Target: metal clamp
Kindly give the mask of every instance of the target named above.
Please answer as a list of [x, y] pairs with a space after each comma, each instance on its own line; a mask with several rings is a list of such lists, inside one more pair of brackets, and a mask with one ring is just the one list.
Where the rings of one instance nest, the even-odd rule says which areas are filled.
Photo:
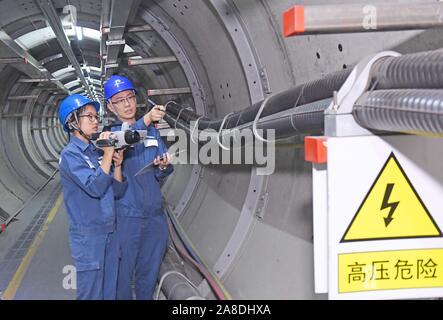
[[[401, 56], [401, 54], [393, 51], [387, 51], [368, 56], [362, 59], [355, 67], [339, 91], [335, 93], [333, 101], [325, 112], [325, 134], [328, 136], [340, 136], [366, 134], [370, 134], [370, 132], [357, 124], [352, 116], [352, 113], [354, 105], [357, 101], [369, 88], [372, 78], [371, 70], [375, 62], [382, 58], [389, 57], [396, 57]], [[346, 116], [345, 124], [340, 121], [338, 116]]]

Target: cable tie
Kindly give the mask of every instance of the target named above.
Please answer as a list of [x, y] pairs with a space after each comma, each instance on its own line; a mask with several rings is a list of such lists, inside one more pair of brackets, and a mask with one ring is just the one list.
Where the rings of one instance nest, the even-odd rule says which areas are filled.
[[193, 136], [196, 129], [196, 127], [198, 131], [198, 124], [200, 120], [201, 119], [205, 117], [203, 116], [202, 116], [197, 119], [193, 129], [191, 132], [190, 138], [191, 136], [191, 141], [195, 144], [197, 144], [197, 142], [195, 142]]
[[217, 142], [221, 148], [227, 151], [228, 151], [231, 149], [226, 147], [220, 141], [220, 135], [226, 122], [228, 117], [234, 114], [234, 112], [230, 112], [232, 113], [227, 114], [224, 118], [220, 127], [217, 137]]

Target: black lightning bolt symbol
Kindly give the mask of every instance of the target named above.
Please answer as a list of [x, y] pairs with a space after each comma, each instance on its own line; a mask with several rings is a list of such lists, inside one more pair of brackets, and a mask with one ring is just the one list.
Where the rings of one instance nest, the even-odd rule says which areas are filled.
[[383, 201], [381, 208], [381, 210], [383, 210], [387, 208], [390, 208], [390, 212], [386, 218], [384, 218], [386, 228], [392, 222], [394, 213], [399, 204], [399, 202], [394, 202], [390, 203], [389, 200], [391, 194], [394, 187], [394, 184], [388, 184], [386, 188], [386, 189]]

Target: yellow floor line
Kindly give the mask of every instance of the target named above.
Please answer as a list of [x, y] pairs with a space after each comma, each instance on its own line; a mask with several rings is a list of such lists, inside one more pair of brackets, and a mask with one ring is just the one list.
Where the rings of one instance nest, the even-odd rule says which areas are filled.
[[6, 289], [3, 294], [2, 299], [7, 300], [13, 300], [19, 288], [28, 268], [33, 257], [37, 251], [43, 240], [48, 230], [50, 224], [51, 224], [63, 202], [63, 194], [60, 194], [56, 201], [39, 233], [37, 235], [29, 249], [26, 255], [23, 259], [14, 276]]

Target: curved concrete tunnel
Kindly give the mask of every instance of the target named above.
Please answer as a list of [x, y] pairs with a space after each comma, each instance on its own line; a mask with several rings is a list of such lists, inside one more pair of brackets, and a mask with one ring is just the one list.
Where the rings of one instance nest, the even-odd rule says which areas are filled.
[[[152, 0], [127, 1], [133, 6], [128, 16], [124, 37], [127, 48], [118, 57], [118, 67], [108, 68], [106, 72], [127, 75], [135, 81], [139, 105], [146, 105], [147, 89], [190, 88], [189, 93], [151, 97], [160, 103], [173, 100], [211, 118], [221, 118], [232, 112], [241, 110], [271, 95], [353, 65], [366, 55], [385, 50], [395, 50], [403, 54], [441, 48], [443, 40], [440, 30], [318, 35], [282, 38], [282, 13], [295, 4], [288, 0]], [[311, 164], [304, 161], [303, 137], [293, 137], [276, 146], [276, 165], [274, 174], [260, 177], [252, 166], [201, 165], [179, 165], [163, 187], [164, 197], [195, 247], [235, 299], [321, 299], [327, 296], [314, 294], [312, 190]], [[57, 105], [67, 94], [49, 82], [29, 82], [32, 70], [20, 60], [0, 64], [0, 217], [5, 220], [26, 202], [51, 175], [57, 169], [59, 153], [68, 140], [57, 119]], [[81, 82], [51, 28], [41, 8], [41, 1], [22, 1], [2, 0], [0, 4], [0, 30], [32, 57], [72, 92], [82, 92]], [[79, 52], [76, 56], [84, 68], [89, 67], [90, 81], [100, 83], [106, 74], [100, 37], [105, 5], [117, 15], [110, 4], [118, 1], [80, 0], [68, 3], [77, 9], [77, 26], [83, 28], [83, 39], [75, 42]], [[145, 65], [129, 65], [135, 57], [176, 57], [176, 62]], [[50, 1], [61, 17], [68, 1]], [[297, 1], [302, 4], [325, 4], [322, 0]], [[359, 1], [327, 0], [326, 4], [351, 3]], [[127, 30], [139, 26], [150, 26], [142, 30]], [[2, 50], [0, 58], [12, 58]], [[99, 84], [95, 96], [102, 98]], [[15, 232], [12, 223], [8, 233]], [[10, 241], [2, 235], [0, 241]], [[140, 114], [147, 109], [140, 107]]]

